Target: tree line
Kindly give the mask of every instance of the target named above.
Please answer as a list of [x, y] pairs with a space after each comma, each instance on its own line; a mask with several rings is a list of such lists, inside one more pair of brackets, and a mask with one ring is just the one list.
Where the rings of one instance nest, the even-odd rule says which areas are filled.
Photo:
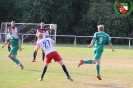
[[25, 22], [31, 23], [29, 22], [35, 23], [39, 23], [42, 21], [49, 24], [53, 23], [57, 24], [58, 27], [56, 28], [58, 29], [57, 34], [72, 35], [92, 36], [97, 30], [97, 25], [102, 24], [106, 25], [105, 26], [105, 31], [113, 37], [133, 37], [133, 12], [127, 16], [126, 17], [122, 17], [117, 14], [116, 13], [114, 10], [114, 4], [116, 0], [0, 0], [0, 22], [10, 22], [11, 20], [15, 20], [18, 24], [18, 22], [22, 22], [27, 23]]

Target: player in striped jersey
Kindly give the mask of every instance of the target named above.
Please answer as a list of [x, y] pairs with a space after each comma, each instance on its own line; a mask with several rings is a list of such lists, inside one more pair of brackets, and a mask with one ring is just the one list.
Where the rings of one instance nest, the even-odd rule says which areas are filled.
[[[36, 35], [41, 34], [43, 35], [43, 38], [49, 37], [49, 33], [47, 29], [45, 27], [45, 23], [43, 22], [40, 23], [41, 28], [37, 29]], [[36, 61], [37, 51], [36, 49], [33, 54], [33, 58], [32, 62], [35, 62]], [[42, 61], [44, 61], [45, 55], [45, 53], [43, 49], [42, 51]], [[37, 41], [36, 43], [35, 41], [34, 45], [36, 46]], [[38, 42], [38, 39], [37, 40]]]

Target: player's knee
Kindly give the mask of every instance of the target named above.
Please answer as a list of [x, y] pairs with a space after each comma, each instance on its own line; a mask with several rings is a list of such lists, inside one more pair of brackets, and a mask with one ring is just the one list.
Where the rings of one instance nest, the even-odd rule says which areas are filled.
[[61, 60], [60, 59], [59, 63], [61, 66], [64, 65], [63, 61]]
[[11, 56], [9, 53], [8, 55], [9, 59]]
[[96, 61], [94, 61], [93, 64], [96, 64]]
[[100, 61], [98, 61], [97, 64], [100, 65]]
[[93, 63], [96, 64], [100, 64], [100, 60], [94, 60]]
[[34, 45], [36, 45], [36, 42], [34, 42]]
[[93, 64], [96, 64], [97, 62], [97, 60], [93, 60]]

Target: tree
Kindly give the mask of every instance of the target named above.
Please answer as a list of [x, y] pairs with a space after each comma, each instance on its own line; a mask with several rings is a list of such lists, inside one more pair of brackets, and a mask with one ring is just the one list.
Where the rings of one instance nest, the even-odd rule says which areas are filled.
[[14, 19], [12, 19], [13, 12], [11, 11], [15, 8], [13, 7], [14, 5], [14, 0], [0, 0], [0, 22], [8, 22]]

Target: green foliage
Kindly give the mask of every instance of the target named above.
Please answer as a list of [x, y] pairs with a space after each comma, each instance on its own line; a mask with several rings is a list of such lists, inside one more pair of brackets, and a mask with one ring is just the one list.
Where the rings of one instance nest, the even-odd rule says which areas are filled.
[[0, 22], [5, 22], [11, 20], [12, 20], [12, 18], [13, 12], [11, 11], [15, 8], [13, 7], [14, 5], [14, 0], [0, 0]]
[[[88, 11], [87, 15], [85, 15], [82, 22], [84, 22], [89, 25], [93, 25], [93, 26], [90, 31], [90, 32], [92, 31], [94, 31], [92, 32], [97, 31], [96, 26], [100, 24], [104, 24], [105, 26], [105, 31], [109, 33], [110, 34], [112, 35], [110, 36], [119, 36], [123, 35], [123, 37], [126, 37], [127, 36], [125, 32], [126, 31], [130, 28], [128, 28], [127, 18], [123, 18], [114, 13], [113, 8], [113, 4], [111, 3], [105, 3], [107, 4], [103, 3], [93, 3], [92, 5], [91, 3], [90, 9]], [[118, 34], [119, 33], [121, 34]]]
[[[100, 24], [104, 24], [105, 26], [105, 31], [111, 35], [112, 36], [131, 37], [132, 37], [133, 33], [133, 13], [126, 17], [121, 17], [117, 14], [115, 13], [114, 8], [114, 4], [115, 0], [69, 0], [0, 0], [0, 12], [1, 19], [0, 17], [0, 22], [7, 21], [15, 20], [17, 22], [26, 22], [30, 23], [31, 22], [35, 23], [39, 23], [42, 21], [49, 24], [52, 23], [54, 23], [58, 25], [58, 29], [57, 34], [72, 35], [93, 36], [94, 32], [98, 31], [97, 30], [97, 25]], [[120, 42], [115, 40], [116, 43]]]

